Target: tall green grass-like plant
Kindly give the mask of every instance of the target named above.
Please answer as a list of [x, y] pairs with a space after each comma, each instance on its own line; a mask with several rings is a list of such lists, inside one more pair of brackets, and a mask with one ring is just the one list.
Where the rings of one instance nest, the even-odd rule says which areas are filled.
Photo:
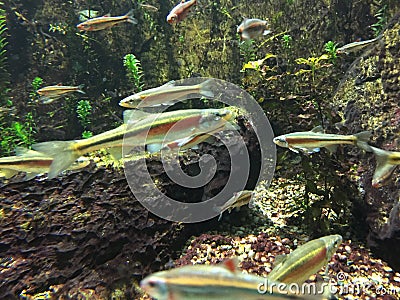
[[7, 96], [9, 84], [9, 74], [7, 68], [7, 52], [6, 48], [7, 44], [6, 35], [7, 28], [6, 19], [6, 13], [4, 7], [3, 9], [4, 3], [0, 1], [0, 99], [2, 106], [7, 100]]
[[123, 63], [126, 69], [127, 75], [130, 81], [133, 85], [135, 90], [135, 92], [139, 92], [143, 90], [143, 85], [142, 81], [143, 73], [140, 61], [138, 60], [134, 54], [126, 54], [123, 59]]

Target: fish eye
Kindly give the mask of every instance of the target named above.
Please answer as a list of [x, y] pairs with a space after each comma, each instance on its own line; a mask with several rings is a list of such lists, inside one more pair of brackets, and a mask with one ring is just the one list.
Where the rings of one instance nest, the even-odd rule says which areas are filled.
[[157, 284], [155, 283], [157, 282], [151, 281], [148, 283], [149, 287], [153, 288], [156, 287]]

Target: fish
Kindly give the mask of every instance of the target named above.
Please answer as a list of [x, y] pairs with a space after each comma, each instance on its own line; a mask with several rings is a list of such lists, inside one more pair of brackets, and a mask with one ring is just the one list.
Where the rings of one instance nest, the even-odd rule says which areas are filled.
[[[140, 282], [141, 289], [154, 298], [158, 300], [203, 300], [207, 299], [226, 300], [238, 300], [243, 299], [250, 300], [281, 299], [326, 299], [326, 295], [320, 295], [296, 294], [280, 283], [271, 281], [266, 278], [254, 275], [241, 273], [236, 267], [235, 259], [229, 259], [223, 263], [216, 265], [190, 265], [159, 272], [149, 275]], [[281, 288], [277, 288], [279, 284]]]
[[85, 9], [87, 10], [82, 10], [78, 12], [78, 16], [80, 21], [83, 22], [93, 18], [96, 18], [99, 14], [100, 12], [96, 10], [95, 10]]
[[223, 211], [224, 213], [227, 209], [229, 213], [233, 210], [232, 209], [241, 207], [241, 206], [249, 204], [249, 203], [252, 199], [253, 195], [253, 191], [248, 190], [245, 190], [234, 193], [234, 194], [225, 204], [220, 207], [216, 207], [215, 210], [220, 213], [218, 220], [219, 222], [222, 217]]
[[187, 1], [183, 0], [171, 10], [166, 19], [169, 24], [176, 24], [180, 22], [187, 17], [187, 16], [190, 11], [190, 9], [193, 5], [197, 4], [197, 0], [189, 0]]
[[159, 9], [156, 7], [152, 5], [139, 3], [139, 6], [145, 9], [150, 11], [157, 12]]
[[323, 147], [327, 149], [331, 152], [335, 152], [338, 145], [341, 144], [347, 144], [356, 145], [366, 151], [370, 152], [370, 147], [367, 142], [370, 138], [372, 134], [370, 131], [365, 131], [352, 135], [324, 134], [322, 126], [317, 126], [310, 131], [302, 132], [296, 132], [283, 135], [274, 138], [273, 142], [279, 146], [287, 148], [297, 153], [300, 151], [307, 153], [311, 153], [318, 152]]
[[184, 151], [188, 149], [198, 149], [198, 144], [205, 142], [211, 143], [215, 143], [217, 139], [215, 138], [214, 134], [222, 131], [231, 130], [238, 130], [241, 128], [237, 125], [232, 123], [235, 117], [235, 114], [232, 114], [230, 118], [226, 118], [227, 123], [220, 126], [210, 131], [199, 134], [164, 144], [150, 144], [146, 145], [146, 148], [149, 153], [154, 153], [162, 150], [165, 151], [174, 151], [172, 150]]
[[326, 266], [328, 262], [336, 251], [342, 241], [342, 236], [335, 234], [337, 235], [331, 235], [312, 240], [300, 246], [288, 255], [278, 256], [275, 265], [272, 270], [268, 275], [267, 278], [271, 280], [289, 284], [292, 283], [303, 284], [312, 275], [319, 271], [322, 267]]
[[81, 31], [97, 31], [110, 28], [116, 25], [126, 22], [133, 24], [138, 24], [138, 20], [133, 17], [133, 10], [130, 10], [128, 13], [122, 16], [110, 17], [112, 16], [104, 16], [91, 19], [88, 20], [81, 23], [77, 25], [77, 28]]
[[68, 167], [78, 157], [90, 152], [102, 149], [108, 149], [112, 156], [117, 159], [121, 158], [123, 146], [135, 147], [146, 144], [161, 143], [166, 143], [209, 131], [214, 128], [218, 128], [228, 120], [232, 119], [233, 111], [224, 108], [222, 109], [191, 109], [174, 111], [157, 114], [152, 114], [134, 110], [124, 112], [124, 123], [118, 127], [86, 139], [75, 140], [71, 141], [52, 141], [33, 144], [32, 148], [54, 158], [49, 171], [49, 179], [53, 178]]
[[353, 42], [345, 45], [336, 49], [336, 53], [339, 54], [347, 54], [359, 51], [366, 47], [367, 47], [375, 43], [381, 39], [383, 35], [379, 35], [379, 36], [373, 39], [362, 41]]
[[211, 89], [212, 79], [209, 79], [199, 84], [187, 86], [175, 86], [175, 82], [171, 81], [159, 87], [154, 88], [143, 91], [127, 97], [123, 99], [119, 102], [119, 105], [126, 108], [134, 108], [151, 107], [163, 105], [170, 105], [178, 101], [185, 99], [187, 95], [194, 94], [198, 94], [208, 98], [214, 98], [214, 94]]
[[69, 93], [76, 92], [78, 92], [84, 94], [86, 93], [81, 90], [82, 89], [84, 85], [74, 86], [70, 86], [55, 85], [51, 86], [47, 86], [37, 90], [37, 93], [41, 96], [38, 100], [42, 102], [42, 104], [48, 104], [52, 102]]
[[372, 180], [372, 187], [377, 188], [382, 187], [387, 181], [390, 177], [394, 170], [400, 163], [400, 152], [393, 151], [389, 151], [370, 146], [371, 149], [375, 156], [376, 160], [376, 168]]
[[271, 33], [271, 32], [268, 28], [269, 26], [267, 21], [259, 19], [249, 19], [245, 18], [242, 23], [238, 26], [237, 31], [241, 38], [241, 40], [247, 40], [254, 39], [257, 37]]
[[[26, 174], [24, 180], [29, 180], [40, 174], [47, 173], [52, 162], [53, 162], [53, 158], [36, 151], [19, 147], [15, 149], [16, 156], [4, 157], [0, 158], [0, 176], [8, 179], [15, 175], [19, 172], [25, 172]], [[75, 170], [80, 169], [85, 167], [89, 164], [90, 160], [84, 157], [79, 157], [73, 164], [69, 166], [68, 170]]]

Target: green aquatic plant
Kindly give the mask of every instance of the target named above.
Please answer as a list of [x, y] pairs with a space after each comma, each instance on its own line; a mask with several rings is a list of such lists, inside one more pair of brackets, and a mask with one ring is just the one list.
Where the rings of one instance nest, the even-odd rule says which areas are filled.
[[39, 97], [38, 93], [37, 95], [37, 90], [40, 88], [43, 83], [43, 79], [39, 77], [36, 77], [32, 80], [31, 85], [31, 90], [29, 94], [29, 96], [32, 101], [36, 101]]
[[14, 149], [18, 146], [27, 147], [31, 146], [35, 141], [34, 136], [36, 132], [36, 127], [32, 113], [28, 113], [23, 120], [13, 121], [10, 126], [0, 126], [0, 130], [2, 131], [2, 138], [0, 144], [0, 151], [2, 155], [7, 155], [11, 154]]
[[68, 26], [67, 24], [60, 23], [56, 23], [54, 24], [50, 24], [49, 27], [49, 31], [52, 32], [58, 32], [62, 34], [62, 35], [66, 35]]
[[240, 55], [243, 57], [245, 63], [249, 62], [250, 61], [254, 61], [256, 58], [256, 50], [254, 46], [254, 40], [244, 40], [246, 41], [241, 41], [239, 44]]
[[334, 41], [328, 41], [324, 46], [325, 51], [329, 55], [329, 59], [332, 63], [336, 63], [335, 62], [337, 58], [337, 45], [339, 44], [332, 42]]
[[142, 81], [143, 73], [141, 64], [134, 54], [126, 54], [123, 59], [123, 63], [126, 69], [128, 78], [134, 86], [135, 92], [139, 92], [142, 91], [143, 85]]
[[382, 3], [384, 2], [382, 0], [378, 1], [378, 2], [381, 8], [378, 11], [374, 16], [377, 18], [377, 22], [371, 25], [372, 30], [373, 30], [376, 37], [380, 35], [386, 25], [387, 21], [387, 5]]
[[287, 49], [290, 49], [291, 48], [292, 38], [290, 35], [286, 34], [284, 34], [281, 39], [283, 43], [283, 47]]
[[311, 73], [311, 80], [314, 85], [316, 78], [315, 80], [316, 71], [322, 68], [327, 67], [330, 65], [325, 63], [328, 59], [329, 61], [329, 57], [327, 54], [323, 54], [322, 56], [316, 57], [302, 58], [298, 58], [295, 60], [297, 64], [302, 65], [306, 65], [310, 68], [308, 69], [301, 69], [297, 72], [294, 74], [297, 76], [306, 73]]
[[81, 125], [85, 130], [81, 133], [83, 138], [87, 138], [92, 136], [92, 132], [87, 130], [88, 125], [92, 124], [91, 123], [90, 116], [92, 108], [89, 101], [87, 100], [80, 100], [77, 105], [76, 110], [77, 116], [79, 121]]

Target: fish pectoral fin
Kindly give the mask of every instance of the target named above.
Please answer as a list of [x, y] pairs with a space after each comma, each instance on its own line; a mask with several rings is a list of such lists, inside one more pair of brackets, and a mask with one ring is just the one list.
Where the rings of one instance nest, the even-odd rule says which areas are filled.
[[34, 178], [41, 173], [27, 172], [26, 173], [26, 174], [23, 180], [26, 181], [30, 180]]
[[322, 126], [320, 125], [315, 127], [311, 130], [311, 132], [318, 133], [324, 133], [324, 130]]
[[270, 30], [264, 30], [263, 35], [267, 35], [271, 33], [273, 32]]
[[338, 145], [328, 145], [330, 146], [325, 146], [326, 149], [331, 153], [332, 153], [336, 152]]
[[276, 266], [282, 263], [287, 259], [287, 255], [283, 254], [281, 255], [279, 255], [275, 257], [275, 262], [274, 260], [273, 266]]
[[117, 161], [121, 159], [122, 157], [122, 148], [120, 147], [113, 147], [115, 148], [111, 148], [107, 149], [107, 150], [113, 159], [113, 160]]
[[11, 169], [0, 169], [0, 177], [6, 177], [4, 178], [8, 179], [16, 175], [17, 173], [18, 175], [18, 171]]
[[295, 149], [297, 148], [292, 147], [288, 147], [289, 149], [290, 150], [296, 153], [299, 153], [299, 150]]
[[160, 143], [152, 143], [154, 144], [150, 144], [146, 145], [146, 148], [147, 152], [152, 153], [158, 152], [162, 149], [164, 148], [162, 144]]

